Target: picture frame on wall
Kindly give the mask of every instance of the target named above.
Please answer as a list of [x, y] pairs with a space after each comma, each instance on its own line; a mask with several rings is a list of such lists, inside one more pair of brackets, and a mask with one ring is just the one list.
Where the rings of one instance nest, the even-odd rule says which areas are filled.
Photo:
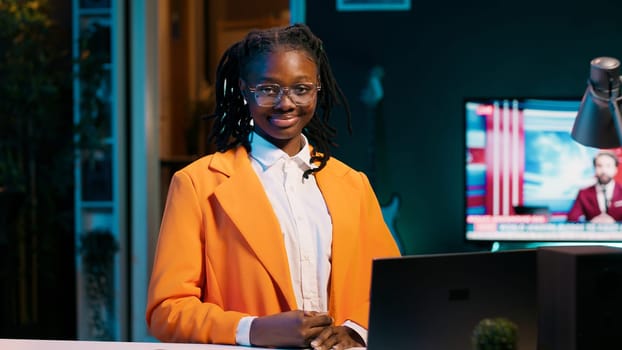
[[337, 7], [337, 11], [407, 11], [411, 9], [411, 0], [337, 0], [336, 3]]

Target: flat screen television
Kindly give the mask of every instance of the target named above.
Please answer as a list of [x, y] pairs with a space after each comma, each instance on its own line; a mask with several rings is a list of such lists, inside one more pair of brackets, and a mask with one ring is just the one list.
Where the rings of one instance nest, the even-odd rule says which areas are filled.
[[[570, 134], [580, 103], [580, 98], [570, 99], [504, 98], [488, 99], [471, 98], [464, 100], [466, 161], [465, 192], [466, 211], [465, 220], [466, 239], [472, 241], [488, 241], [509, 242], [518, 241], [541, 242], [622, 242], [622, 223], [599, 224], [588, 222], [568, 222], [567, 214], [574, 202], [579, 190], [595, 183], [593, 156], [601, 150], [581, 145], [572, 139]], [[615, 153], [622, 159], [622, 149], [613, 149]], [[617, 181], [622, 183], [622, 170], [616, 176]]]

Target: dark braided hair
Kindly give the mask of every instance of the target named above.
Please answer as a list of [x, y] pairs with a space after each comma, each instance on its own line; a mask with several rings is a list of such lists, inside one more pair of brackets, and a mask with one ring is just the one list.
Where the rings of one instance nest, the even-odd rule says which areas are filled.
[[347, 101], [333, 74], [321, 40], [315, 36], [305, 24], [297, 24], [286, 27], [252, 31], [242, 40], [232, 45], [223, 55], [218, 65], [216, 79], [216, 112], [211, 116], [214, 120], [209, 139], [215, 142], [218, 151], [223, 152], [242, 144], [250, 153], [251, 115], [238, 84], [241, 75], [245, 75], [248, 65], [258, 56], [284, 48], [305, 51], [318, 66], [321, 90], [318, 90], [316, 112], [303, 131], [315, 149], [310, 162], [319, 162], [318, 167], [305, 171], [304, 177], [323, 168], [331, 155], [330, 147], [335, 145], [336, 129], [328, 124], [332, 108], [336, 105], [343, 105], [346, 112], [348, 129], [351, 134], [351, 115]]

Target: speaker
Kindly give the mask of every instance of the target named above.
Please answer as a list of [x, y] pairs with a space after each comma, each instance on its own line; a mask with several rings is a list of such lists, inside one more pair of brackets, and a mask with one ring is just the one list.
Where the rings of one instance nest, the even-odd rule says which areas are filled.
[[538, 350], [585, 350], [622, 348], [622, 249], [605, 246], [566, 246], [564, 247], [540, 247], [537, 254], [538, 274], [538, 299], [539, 304], [538, 327]]

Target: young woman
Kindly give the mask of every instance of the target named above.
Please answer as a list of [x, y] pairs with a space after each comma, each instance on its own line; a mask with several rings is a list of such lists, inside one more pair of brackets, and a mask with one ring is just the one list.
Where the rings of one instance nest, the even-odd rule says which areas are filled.
[[218, 67], [215, 119], [211, 135], [219, 151], [201, 158], [175, 174], [171, 182], [159, 237], [149, 289], [146, 319], [152, 334], [162, 341], [220, 343], [274, 347], [311, 347], [315, 349], [343, 349], [365, 345], [369, 306], [369, 290], [372, 258], [400, 255], [383, 218], [378, 202], [366, 176], [331, 157], [330, 147], [334, 145], [335, 130], [328, 124], [331, 110], [337, 104], [345, 105], [349, 124], [350, 116], [345, 98], [334, 78], [321, 41], [304, 24], [252, 32], [225, 52]]

